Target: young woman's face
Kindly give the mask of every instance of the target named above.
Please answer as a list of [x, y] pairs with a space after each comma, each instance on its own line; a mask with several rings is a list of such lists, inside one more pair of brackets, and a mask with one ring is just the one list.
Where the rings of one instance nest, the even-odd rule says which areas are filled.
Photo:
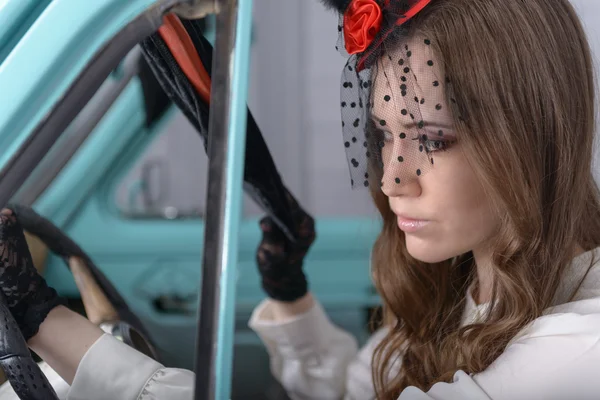
[[[399, 229], [405, 232], [407, 250], [416, 259], [430, 263], [442, 261], [470, 251], [476, 251], [492, 239], [499, 226], [499, 218], [493, 211], [489, 200], [460, 146], [452, 127], [453, 121], [442, 87], [443, 78], [440, 74], [430, 49], [422, 40], [416, 39], [409, 43], [411, 51], [410, 60], [399, 61], [406, 53], [391, 53], [380, 62], [380, 72], [374, 81], [372, 91], [373, 121], [381, 131], [384, 142], [381, 152], [383, 164], [382, 190], [389, 200], [389, 206], [396, 216]], [[409, 83], [415, 92], [409, 91], [413, 95], [402, 94], [403, 82]], [[424, 124], [422, 129], [417, 130], [414, 123], [420, 118]], [[402, 76], [406, 77], [413, 74], [408, 82]]]

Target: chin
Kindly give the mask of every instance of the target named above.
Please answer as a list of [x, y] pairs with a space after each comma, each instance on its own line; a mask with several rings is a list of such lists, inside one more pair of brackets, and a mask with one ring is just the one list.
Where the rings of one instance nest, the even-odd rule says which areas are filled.
[[419, 261], [427, 263], [436, 263], [444, 261], [457, 256], [461, 252], [453, 252], [451, 249], [445, 248], [438, 243], [434, 243], [425, 239], [416, 237], [406, 233], [405, 239], [406, 247], [408, 252], [411, 256]]

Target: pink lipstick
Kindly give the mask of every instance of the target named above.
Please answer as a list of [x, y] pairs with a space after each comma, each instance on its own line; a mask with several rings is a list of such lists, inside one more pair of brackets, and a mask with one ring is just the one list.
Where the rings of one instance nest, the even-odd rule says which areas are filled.
[[397, 222], [400, 229], [405, 232], [408, 233], [416, 232], [428, 224], [429, 221], [423, 220], [418, 220], [406, 218], [401, 216], [397, 216]]

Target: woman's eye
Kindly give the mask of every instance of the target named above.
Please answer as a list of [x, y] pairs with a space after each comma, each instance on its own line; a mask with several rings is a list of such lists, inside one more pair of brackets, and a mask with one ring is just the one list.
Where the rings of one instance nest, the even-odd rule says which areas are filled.
[[427, 135], [419, 135], [418, 139], [425, 152], [430, 153], [438, 152], [443, 151], [447, 151], [452, 145], [456, 143], [455, 139], [446, 138], [442, 139], [429, 139]]
[[436, 140], [426, 140], [423, 144], [425, 148], [425, 151], [429, 152], [446, 151], [449, 147], [449, 143], [448, 141]]

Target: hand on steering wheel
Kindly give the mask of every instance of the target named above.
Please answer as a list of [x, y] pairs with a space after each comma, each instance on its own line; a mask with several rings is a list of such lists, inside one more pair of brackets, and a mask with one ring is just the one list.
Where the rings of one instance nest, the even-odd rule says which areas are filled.
[[0, 363], [12, 387], [21, 399], [59, 399], [31, 355], [26, 341], [36, 334], [41, 324], [51, 310], [63, 302], [54, 289], [48, 286], [43, 278], [37, 273], [22, 229], [12, 211], [4, 208], [0, 213]]
[[3, 209], [0, 213], [0, 288], [7, 301], [7, 305], [19, 327], [25, 339], [28, 340], [37, 333], [39, 327], [51, 309], [64, 302], [59, 297], [56, 291], [47, 285], [43, 277], [37, 273], [22, 229], [13, 212], [8, 209]]
[[[50, 310], [63, 302], [56, 293], [37, 272], [33, 264], [32, 259], [23, 231], [24, 230], [40, 239], [54, 254], [64, 259], [74, 273], [81, 277], [84, 273], [87, 284], [96, 288], [95, 299], [100, 295], [111, 307], [111, 315], [118, 317], [117, 321], [99, 321], [112, 323], [112, 335], [158, 361], [158, 355], [141, 322], [130, 309], [123, 298], [86, 253], [70, 238], [56, 226], [29, 207], [15, 204], [0, 212], [0, 254], [2, 258], [0, 265], [0, 365], [4, 370], [11, 385], [20, 399], [34, 400], [43, 399], [57, 399], [55, 392], [31, 356], [26, 341], [34, 335]], [[85, 296], [91, 293], [81, 293], [85, 305]]]

